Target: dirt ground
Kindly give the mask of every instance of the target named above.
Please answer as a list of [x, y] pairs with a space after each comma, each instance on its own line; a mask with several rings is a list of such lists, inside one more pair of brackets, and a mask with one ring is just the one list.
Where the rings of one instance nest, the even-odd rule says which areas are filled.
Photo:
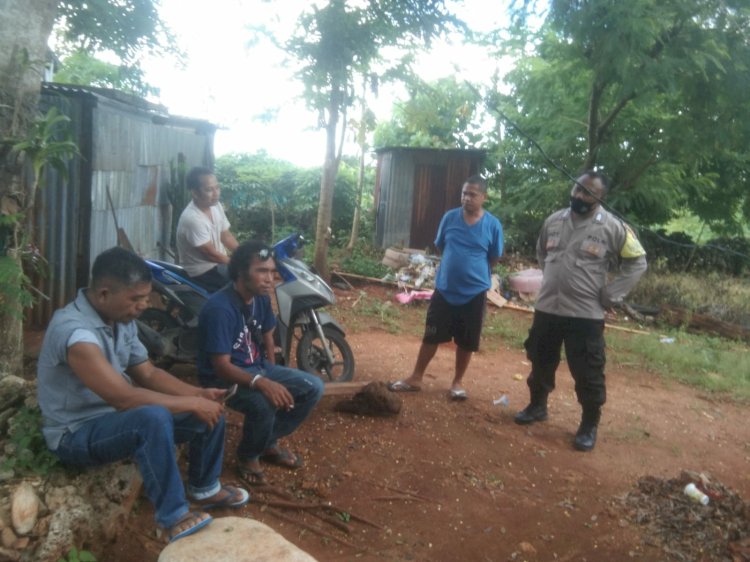
[[[305, 466], [296, 473], [270, 467], [267, 472], [275, 488], [296, 501], [331, 503], [339, 513], [339, 528], [307, 512], [263, 505], [283, 498], [264, 492], [254, 492], [255, 501], [238, 511], [240, 515], [260, 520], [321, 561], [457, 561], [556, 560], [571, 561], [670, 560], [661, 547], [646, 539], [643, 529], [626, 519], [617, 498], [634, 489], [640, 477], [676, 478], [683, 469], [705, 473], [750, 500], [750, 439], [746, 408], [620, 365], [610, 357], [608, 368], [608, 396], [594, 452], [578, 453], [570, 446], [581, 415], [566, 366], [559, 367], [557, 389], [550, 397], [550, 420], [524, 428], [513, 423], [513, 414], [525, 406], [528, 398], [525, 379], [529, 366], [522, 351], [494, 343], [475, 355], [464, 383], [470, 398], [462, 404], [446, 400], [453, 369], [453, 348], [443, 345], [429, 368], [422, 392], [404, 394], [401, 414], [390, 418], [357, 417], [332, 411], [340, 396], [326, 396], [308, 422], [285, 443], [304, 455]], [[357, 360], [356, 381], [387, 381], [406, 376], [411, 371], [420, 341], [416, 328], [423, 320], [425, 303], [417, 304], [403, 316], [408, 335], [387, 333], [357, 310], [359, 291], [341, 292], [336, 316], [355, 328], [347, 334]], [[153, 510], [143, 497], [117, 543], [92, 548], [100, 562], [155, 562], [165, 542], [154, 537]], [[231, 413], [224, 482], [236, 481], [232, 456], [239, 430], [239, 417]], [[520, 325], [528, 326], [531, 315], [493, 308], [489, 314], [511, 314]], [[369, 296], [384, 301], [392, 299], [392, 289], [367, 287]], [[492, 404], [504, 392], [509, 397], [509, 406]], [[188, 377], [192, 367], [182, 365], [176, 371]]]

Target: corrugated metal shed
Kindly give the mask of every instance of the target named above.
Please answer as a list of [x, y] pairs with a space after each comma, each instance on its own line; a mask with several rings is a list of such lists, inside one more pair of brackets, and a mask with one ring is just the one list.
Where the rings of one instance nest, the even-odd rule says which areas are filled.
[[486, 152], [479, 150], [454, 150], [398, 147], [389, 147], [376, 150], [378, 158], [375, 189], [376, 221], [376, 242], [380, 247], [399, 246], [415, 248], [426, 248], [432, 245], [441, 218], [446, 211], [460, 205], [460, 194], [464, 180], [479, 171]]
[[172, 204], [176, 192], [183, 189], [177, 180], [177, 172], [196, 165], [213, 166], [213, 143], [216, 126], [206, 121], [169, 115], [165, 107], [113, 90], [45, 83], [42, 90], [41, 110], [54, 106], [71, 119], [73, 139], [79, 147], [80, 155], [69, 163], [67, 180], [50, 168], [45, 175], [45, 186], [38, 191], [30, 238], [47, 261], [46, 274], [34, 278], [36, 288], [51, 299], [38, 302], [32, 311], [30, 320], [35, 325], [45, 325], [55, 310], [74, 298], [77, 288], [87, 285], [91, 262], [100, 252], [117, 244], [117, 225], [125, 231], [135, 251], [145, 257], [165, 257], [163, 248], [171, 245], [172, 215], [181, 211], [182, 204], [174, 211]]

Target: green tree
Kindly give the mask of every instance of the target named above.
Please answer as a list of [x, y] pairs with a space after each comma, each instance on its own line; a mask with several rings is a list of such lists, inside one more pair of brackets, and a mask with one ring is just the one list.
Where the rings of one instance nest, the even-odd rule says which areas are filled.
[[507, 190], [503, 206], [517, 217], [532, 218], [523, 222], [535, 231], [541, 218], [567, 198], [567, 181], [528, 139], [533, 138], [554, 161], [573, 173], [596, 165], [612, 178], [611, 204], [636, 222], [645, 225], [663, 223], [685, 208], [721, 232], [740, 232], [739, 218], [750, 219], [750, 203], [747, 173], [750, 139], [750, 102], [746, 93], [750, 82], [750, 7], [746, 2], [717, 0], [588, 0], [584, 1], [552, 0], [544, 23], [533, 33], [525, 24], [531, 14], [529, 3], [517, 15], [515, 34], [505, 44], [506, 52], [526, 52], [505, 79], [513, 86], [509, 95], [492, 94], [490, 104], [519, 125], [524, 134], [504, 120], [504, 135], [498, 145], [497, 158], [503, 165], [503, 184]]
[[[215, 171], [222, 190], [222, 197], [227, 204], [228, 214], [235, 230], [241, 238], [259, 238], [271, 242], [291, 232], [299, 232], [308, 237], [314, 233], [320, 184], [320, 168], [299, 168], [288, 162], [272, 158], [262, 151], [255, 154], [232, 154], [219, 157], [216, 162]], [[351, 223], [356, 204], [357, 190], [357, 168], [355, 163], [343, 160], [337, 179], [334, 199], [332, 205], [335, 219], [332, 223], [332, 231], [338, 235], [346, 230]]]
[[451, 149], [456, 148], [475, 148], [481, 143], [486, 141], [485, 136], [480, 133], [481, 125], [478, 119], [482, 100], [477, 90], [462, 82], [458, 82], [453, 77], [443, 78], [431, 83], [417, 79], [409, 85], [407, 100], [396, 102], [393, 107], [391, 120], [377, 125], [374, 142], [376, 147], [395, 146], [422, 147]]
[[60, 67], [54, 74], [53, 81], [62, 83], [109, 88], [130, 93], [142, 97], [146, 97], [155, 94], [159, 91], [145, 82], [140, 67], [123, 64], [117, 65], [100, 60], [85, 50], [76, 50], [62, 60]]
[[354, 85], [360, 81], [356, 77], [370, 73], [377, 63], [383, 63], [386, 50], [396, 48], [412, 49], [416, 41], [426, 43], [458, 21], [447, 12], [443, 0], [427, 0], [420, 2], [409, 0], [366, 0], [355, 5], [344, 0], [329, 0], [325, 5], [312, 7], [299, 18], [296, 34], [286, 42], [287, 51], [302, 65], [297, 74], [304, 84], [306, 102], [310, 108], [318, 113], [319, 126], [326, 132], [325, 156], [320, 184], [320, 198], [317, 218], [314, 264], [323, 276], [329, 276], [327, 254], [331, 224], [334, 189], [341, 159], [348, 110], [352, 106]]
[[[133, 61], [143, 49], [162, 45], [165, 36], [153, 2], [148, 0], [72, 0], [65, 2], [50, 0], [3, 0], [0, 15], [0, 281], [4, 287], [21, 287], [24, 280], [21, 260], [25, 250], [18, 243], [24, 219], [23, 212], [33, 204], [33, 190], [40, 178], [25, 179], [22, 171], [39, 156], [31, 148], [39, 146], [40, 139], [32, 134], [38, 121], [37, 105], [40, 92], [42, 72], [47, 56], [47, 43], [56, 20], [60, 21], [65, 37], [93, 49], [108, 48], [119, 55]], [[5, 335], [0, 342], [0, 377], [20, 372], [22, 365], [22, 303], [11, 293], [3, 291], [0, 298], [0, 332]]]

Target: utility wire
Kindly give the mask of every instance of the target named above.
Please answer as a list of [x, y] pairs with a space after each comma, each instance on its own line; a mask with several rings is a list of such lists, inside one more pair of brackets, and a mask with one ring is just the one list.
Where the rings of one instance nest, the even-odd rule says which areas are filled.
[[[534, 146], [549, 164], [582, 189], [623, 222], [632, 224], [640, 230], [648, 232], [657, 238], [666, 243], [674, 246], [686, 248], [698, 248], [702, 246], [692, 243], [681, 243], [667, 238], [659, 234], [653, 230], [637, 223], [626, 220], [624, 216], [613, 207], [594, 194], [581, 184], [571, 175], [567, 169], [557, 163], [547, 154], [543, 148], [532, 136], [528, 134], [516, 123], [506, 115], [503, 111], [496, 107], [491, 107], [487, 104], [484, 105], [491, 113], [495, 113], [504, 121], [512, 127], [533, 146]], [[746, 259], [750, 262], [750, 255], [721, 246], [713, 244], [704, 244], [702, 247], [714, 249]], [[463, 82], [481, 99], [485, 98], [473, 85], [466, 81]]]

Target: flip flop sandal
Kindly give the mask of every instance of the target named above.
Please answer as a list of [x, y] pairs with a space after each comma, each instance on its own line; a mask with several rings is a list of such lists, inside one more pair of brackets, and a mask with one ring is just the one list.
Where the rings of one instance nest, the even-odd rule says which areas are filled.
[[201, 500], [195, 500], [193, 501], [203, 509], [223, 508], [225, 507], [238, 508], [247, 504], [249, 500], [249, 493], [244, 489], [237, 487], [225, 485], [221, 487], [220, 491], [212, 497]]
[[237, 466], [238, 477], [245, 483], [250, 486], [264, 486], [268, 484], [265, 474], [262, 470], [253, 470], [247, 467], [241, 466]]
[[463, 401], [468, 399], [468, 395], [464, 389], [450, 389], [449, 396], [452, 401]]
[[[169, 530], [168, 538], [170, 543], [195, 533], [212, 522], [213, 517], [207, 513], [195, 511], [189, 511], [174, 524]], [[178, 532], [177, 529], [182, 527], [190, 522], [189, 526]]]
[[398, 380], [393, 382], [389, 382], [387, 385], [388, 390], [392, 392], [419, 392], [421, 389], [421, 387], [415, 386], [408, 383], [402, 380]]
[[302, 457], [286, 449], [280, 449], [278, 450], [262, 454], [259, 459], [263, 462], [292, 470], [295, 470], [303, 466]]

